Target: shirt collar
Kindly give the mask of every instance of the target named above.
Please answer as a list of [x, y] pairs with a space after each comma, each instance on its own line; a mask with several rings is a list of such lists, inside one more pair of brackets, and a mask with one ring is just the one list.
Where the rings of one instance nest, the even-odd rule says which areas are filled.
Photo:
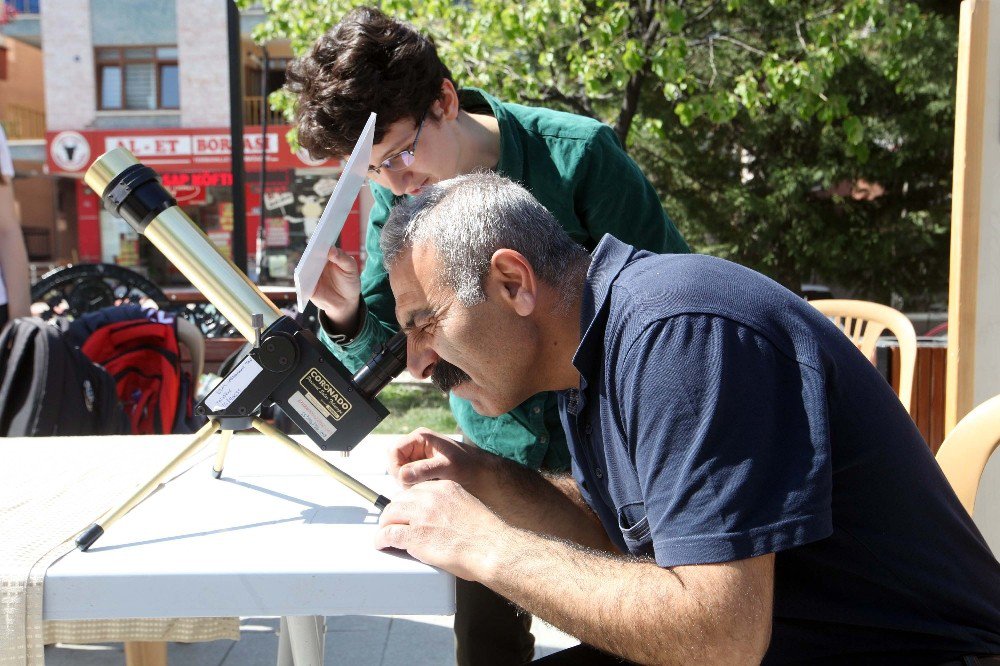
[[475, 113], [476, 109], [488, 106], [492, 114], [498, 122], [500, 133], [500, 155], [496, 172], [516, 182], [521, 182], [524, 170], [524, 154], [523, 147], [517, 136], [516, 130], [518, 123], [499, 100], [479, 88], [463, 88], [458, 91], [460, 108]]
[[598, 244], [592, 254], [592, 259], [585, 282], [581, 310], [581, 340], [572, 362], [584, 378], [582, 386], [586, 386], [586, 378], [592, 376], [603, 355], [603, 343], [607, 320], [611, 288], [616, 278], [633, 257], [637, 249], [620, 241], [607, 233]]

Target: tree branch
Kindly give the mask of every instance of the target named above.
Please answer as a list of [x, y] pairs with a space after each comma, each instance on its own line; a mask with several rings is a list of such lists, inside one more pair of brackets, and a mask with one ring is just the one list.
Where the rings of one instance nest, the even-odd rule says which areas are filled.
[[727, 35], [717, 34], [709, 37], [710, 43], [712, 39], [729, 42], [745, 50], [761, 57], [764, 57], [768, 55], [766, 52], [751, 45]]
[[712, 72], [712, 76], [708, 84], [710, 88], [714, 83], [718, 75], [718, 71], [716, 66], [715, 59], [714, 40], [710, 38], [709, 41], [709, 59]]
[[629, 78], [618, 116], [614, 125], [614, 130], [622, 145], [625, 146], [630, 127], [638, 110], [639, 100], [643, 84], [651, 69], [651, 63], [649, 55], [661, 27], [660, 22], [654, 18], [655, 13], [651, 11], [647, 13], [640, 13], [639, 20], [642, 34], [643, 54], [643, 66]]

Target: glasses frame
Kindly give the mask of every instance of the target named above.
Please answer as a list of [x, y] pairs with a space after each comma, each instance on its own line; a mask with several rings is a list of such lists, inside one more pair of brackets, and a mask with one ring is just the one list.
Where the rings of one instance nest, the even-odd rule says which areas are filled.
[[[380, 175], [383, 169], [392, 172], [398, 172], [412, 165], [415, 160], [415, 151], [427, 114], [426, 110], [418, 123], [415, 136], [409, 148], [400, 151], [383, 160], [378, 166], [369, 165], [368, 172]], [[392, 166], [397, 159], [399, 160], [399, 166]]]

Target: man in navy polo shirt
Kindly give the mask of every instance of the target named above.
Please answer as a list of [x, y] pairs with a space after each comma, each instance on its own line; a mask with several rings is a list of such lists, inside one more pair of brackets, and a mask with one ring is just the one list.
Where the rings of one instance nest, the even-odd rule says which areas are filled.
[[989, 662], [1000, 650], [1000, 567], [944, 478], [917, 430], [890, 387], [847, 338], [810, 305], [763, 276], [728, 262], [703, 256], [651, 254], [606, 236], [591, 256], [569, 239], [547, 211], [519, 186], [494, 174], [471, 174], [429, 188], [393, 212], [382, 233], [382, 248], [396, 302], [397, 318], [409, 335], [409, 370], [470, 401], [481, 414], [502, 414], [537, 392], [557, 389], [573, 459], [573, 477], [551, 477], [428, 431], [417, 431], [400, 442], [391, 455], [391, 471], [406, 487], [383, 512], [376, 546], [398, 548], [468, 580], [475, 580], [581, 639], [585, 645], [548, 659], [570, 663], [615, 663], [618, 657], [641, 663], [767, 663], [936, 664]]

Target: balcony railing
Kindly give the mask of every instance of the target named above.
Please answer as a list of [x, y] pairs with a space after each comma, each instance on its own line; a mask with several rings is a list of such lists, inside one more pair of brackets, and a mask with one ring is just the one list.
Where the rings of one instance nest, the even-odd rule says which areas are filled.
[[[265, 99], [259, 96], [246, 96], [244, 99], [244, 123], [248, 125], [257, 125], [261, 124], [261, 117], [262, 107], [265, 107]], [[266, 105], [267, 121], [269, 126], [288, 124], [286, 120], [281, 112], [275, 111]]]
[[3, 110], [1, 118], [7, 137], [12, 140], [23, 139], [43, 139], [45, 134], [45, 113], [14, 104], [8, 104]]

